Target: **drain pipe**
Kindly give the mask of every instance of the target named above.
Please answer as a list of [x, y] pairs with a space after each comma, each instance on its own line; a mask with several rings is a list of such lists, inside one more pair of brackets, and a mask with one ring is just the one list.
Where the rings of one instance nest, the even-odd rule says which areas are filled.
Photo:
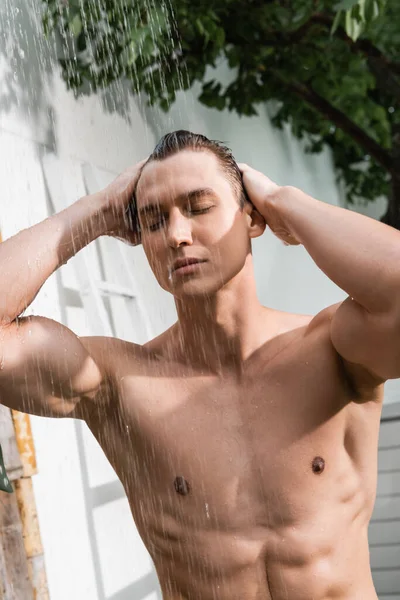
[[12, 414], [16, 440], [23, 468], [23, 473], [21, 478], [14, 481], [14, 485], [22, 524], [24, 544], [27, 558], [29, 576], [33, 587], [35, 600], [49, 600], [49, 597], [42, 544], [31, 476], [37, 473], [37, 465], [29, 415], [12, 410]]

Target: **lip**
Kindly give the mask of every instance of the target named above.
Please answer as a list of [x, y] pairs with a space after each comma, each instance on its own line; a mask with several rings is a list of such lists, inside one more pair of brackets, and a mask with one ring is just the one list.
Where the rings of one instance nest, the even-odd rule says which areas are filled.
[[180, 274], [178, 275], [188, 274], [196, 271], [199, 267], [202, 264], [207, 261], [203, 260], [194, 258], [189, 258], [185, 259], [179, 259], [174, 263], [171, 274]]

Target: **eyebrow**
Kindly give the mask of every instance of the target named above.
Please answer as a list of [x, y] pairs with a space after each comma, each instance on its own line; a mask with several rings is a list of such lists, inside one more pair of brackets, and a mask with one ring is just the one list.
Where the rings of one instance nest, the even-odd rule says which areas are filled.
[[[174, 201], [179, 202], [184, 200], [188, 201], [193, 201], [200, 198], [207, 196], [216, 196], [215, 191], [211, 188], [198, 188], [181, 194], [176, 197]], [[155, 212], [159, 212], [162, 204], [151, 203], [139, 209], [138, 214], [143, 215]]]

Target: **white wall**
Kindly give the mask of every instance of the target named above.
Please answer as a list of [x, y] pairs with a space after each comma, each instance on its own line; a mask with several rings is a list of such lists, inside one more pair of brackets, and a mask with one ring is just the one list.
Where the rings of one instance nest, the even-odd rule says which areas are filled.
[[[170, 115], [165, 115], [154, 109], [146, 109], [143, 103], [127, 99], [123, 86], [115, 86], [114, 95], [76, 99], [66, 91], [54, 64], [52, 47], [43, 41], [38, 22], [37, 8], [40, 0], [7, 0], [0, 5], [0, 223], [4, 238], [45, 218], [51, 210], [45, 187], [42, 169], [43, 156], [53, 152], [63, 161], [90, 162], [98, 168], [106, 181], [128, 165], [149, 153], [162, 133], [177, 128], [188, 128], [225, 141], [232, 147], [237, 158], [263, 170], [277, 182], [296, 185], [320, 199], [337, 205], [340, 201], [328, 153], [312, 157], [304, 155], [301, 145], [291, 139], [287, 131], [278, 132], [271, 127], [266, 109], [261, 106], [259, 116], [249, 119], [199, 106], [193, 94], [181, 94]], [[140, 600], [155, 600], [158, 592], [150, 559], [132, 523], [125, 498], [120, 498], [115, 475], [87, 428], [70, 420], [51, 420], [32, 418], [39, 470], [34, 483], [44, 548], [51, 600]], [[254, 243], [255, 268], [259, 295], [262, 302], [273, 307], [312, 314], [346, 296], [320, 272], [302, 248], [288, 248], [267, 232]], [[91, 334], [83, 309], [65, 307], [62, 286], [77, 287], [72, 260], [46, 283], [32, 307], [32, 312], [61, 320], [79, 335]], [[141, 249], [123, 248], [131, 261], [150, 314], [154, 333], [160, 332], [173, 321], [175, 314], [172, 298], [159, 289], [152, 276]], [[89, 507], [94, 487], [100, 495], [113, 492], [117, 500], [99, 505], [94, 511]], [[67, 201], [72, 203], [80, 194], [77, 181], [76, 194]], [[392, 399], [398, 393], [393, 386]]]
[[[120, 115], [107, 111], [99, 98], [84, 98], [77, 101], [65, 89], [60, 77], [52, 73], [51, 50], [44, 42], [38, 25], [37, 2], [14, 1], [0, 4], [0, 179], [1, 183], [0, 208], [0, 225], [4, 238], [45, 218], [50, 213], [42, 169], [42, 159], [48, 153], [55, 152], [62, 160], [87, 161], [101, 168], [105, 177], [109, 179], [133, 162], [145, 156], [154, 146], [155, 138], [133, 101], [124, 108], [131, 124]], [[90, 520], [88, 503], [90, 487], [114, 482], [116, 477], [87, 428], [71, 420], [53, 420], [33, 418], [32, 423], [38, 462], [39, 472], [34, 481], [51, 600], [102, 600], [106, 598], [145, 598], [153, 600], [157, 597], [157, 585], [150, 558], [142, 543], [132, 522], [126, 500], [122, 497], [95, 509]], [[46, 283], [33, 305], [31, 312], [62, 320], [81, 335], [89, 334], [86, 317], [80, 309], [67, 310], [60, 301], [61, 284], [76, 287], [73, 271], [69, 263]], [[139, 268], [146, 290], [156, 285], [146, 280], [145, 269]], [[163, 312], [153, 318], [156, 327], [162, 328]], [[133, 251], [136, 262], [140, 265], [140, 252]]]

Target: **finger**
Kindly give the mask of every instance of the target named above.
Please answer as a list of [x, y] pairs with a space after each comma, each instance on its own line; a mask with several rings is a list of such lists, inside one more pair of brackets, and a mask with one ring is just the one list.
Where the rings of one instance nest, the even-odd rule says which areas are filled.
[[148, 160], [150, 156], [148, 156], [144, 159], [143, 159], [136, 164], [136, 167], [139, 169], [141, 169], [145, 164]]
[[136, 246], [140, 244], [141, 242], [141, 236], [137, 232], [122, 230], [115, 232], [112, 237], [127, 244], [131, 246]]
[[135, 188], [141, 174], [141, 171], [147, 160], [145, 159], [134, 165], [129, 167], [119, 175], [115, 181], [115, 184], [120, 186], [120, 194], [126, 193], [131, 194]]
[[122, 176], [124, 176], [130, 178], [134, 177], [138, 175], [141, 169], [145, 164], [147, 161], [149, 157], [148, 157], [144, 159], [135, 164], [128, 167], [122, 172]]
[[141, 238], [139, 234], [133, 234], [127, 236], [124, 241], [129, 245], [132, 246], [136, 246], [141, 244]]
[[239, 170], [243, 173], [245, 171], [250, 169], [249, 165], [248, 165], [245, 163], [237, 163]]

